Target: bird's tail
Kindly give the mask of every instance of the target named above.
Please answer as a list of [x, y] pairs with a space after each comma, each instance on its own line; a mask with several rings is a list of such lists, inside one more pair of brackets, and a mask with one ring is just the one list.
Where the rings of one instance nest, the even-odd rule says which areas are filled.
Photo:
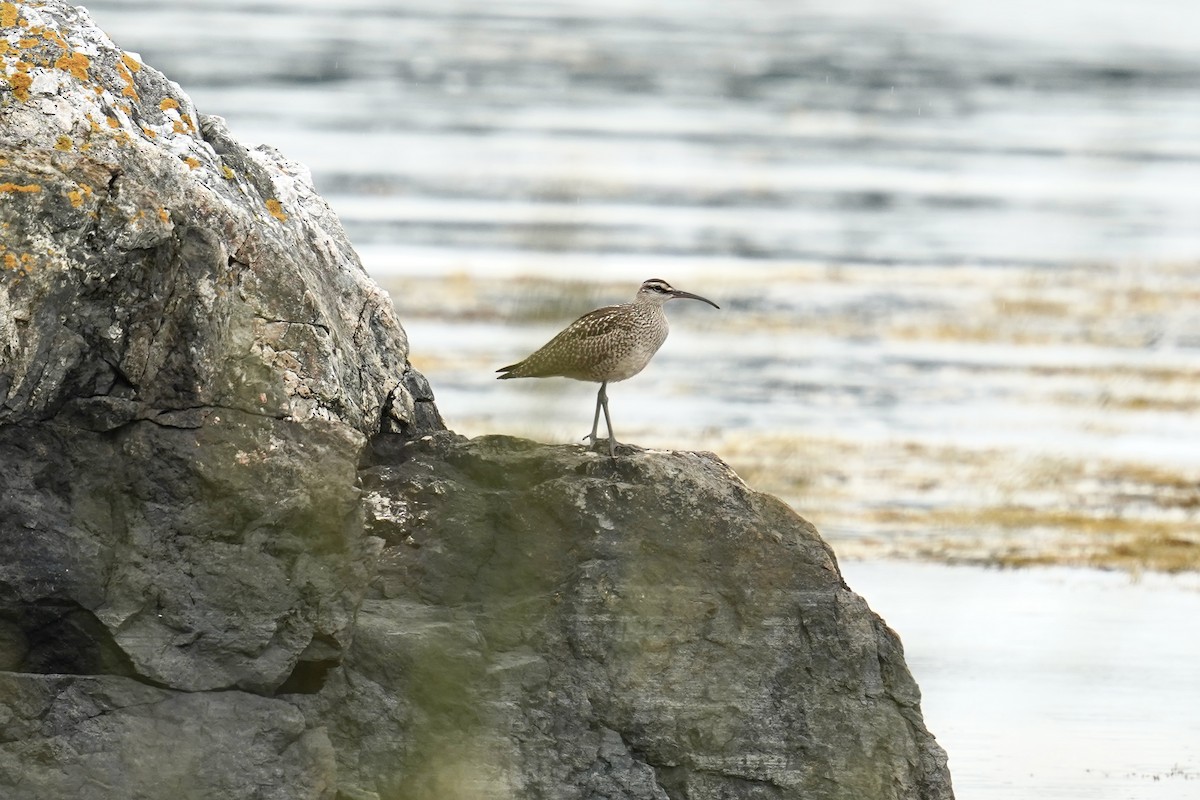
[[523, 377], [523, 375], [519, 374], [520, 362], [503, 367], [496, 370], [497, 373], [506, 373], [497, 375], [497, 379], [507, 379]]

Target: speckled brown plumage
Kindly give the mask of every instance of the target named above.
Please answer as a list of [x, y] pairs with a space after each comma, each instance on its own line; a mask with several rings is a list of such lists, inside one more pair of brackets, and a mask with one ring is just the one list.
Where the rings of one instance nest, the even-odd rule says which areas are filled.
[[663, 307], [667, 300], [678, 298], [694, 299], [719, 307], [709, 299], [675, 289], [662, 279], [651, 279], [644, 282], [632, 302], [597, 309], [582, 316], [525, 359], [497, 370], [501, 379], [532, 377], [562, 377], [600, 383], [592, 431], [588, 438], [595, 444], [600, 410], [604, 410], [609, 432], [609, 453], [615, 457], [615, 439], [608, 411], [606, 389], [607, 383], [625, 380], [641, 372], [666, 340], [670, 328]]

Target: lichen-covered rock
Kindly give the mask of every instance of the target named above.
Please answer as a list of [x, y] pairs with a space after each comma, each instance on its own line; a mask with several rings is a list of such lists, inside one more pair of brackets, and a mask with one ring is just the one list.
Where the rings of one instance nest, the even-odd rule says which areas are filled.
[[945, 755], [922, 724], [918, 689], [905, 666], [897, 636], [844, 584], [832, 553], [812, 527], [775, 498], [751, 491], [712, 454], [647, 452], [625, 447], [618, 462], [579, 447], [548, 447], [498, 436], [470, 441], [442, 432], [418, 441], [376, 440], [374, 463], [364, 471], [370, 531], [384, 540], [383, 567], [364, 606], [346, 669], [354, 671], [353, 685], [399, 700], [400, 708], [349, 703], [340, 683], [304, 700], [314, 717], [326, 720], [343, 761], [341, 778], [389, 798], [506, 797], [726, 800], [760, 798], [951, 798]]
[[[344, 655], [376, 553], [363, 533], [356, 465], [368, 438], [382, 429], [415, 433], [442, 427], [427, 384], [407, 363], [407, 341], [387, 296], [367, 278], [334, 213], [314, 191], [305, 170], [266, 147], [251, 151], [236, 143], [219, 119], [201, 116], [180, 88], [109, 40], [83, 10], [58, 2], [0, 2], [0, 670], [28, 677], [25, 682], [0, 682], [0, 797], [333, 797], [329, 741], [275, 694], [311, 691]], [[102, 696], [117, 685], [155, 697], [109, 708]], [[196, 759], [169, 748], [188, 715], [204, 733], [184, 732]], [[44, 712], [30, 712], [31, 694], [50, 692]], [[186, 792], [178, 789], [192, 765], [202, 770]], [[157, 780], [178, 766], [178, 782]], [[174, 710], [162, 721], [149, 708]]]
[[232, 138], [219, 118], [201, 116], [179, 87], [111, 42], [81, 9], [52, 3], [0, 3], [0, 276], [0, 423], [46, 418], [71, 401], [95, 412], [92, 425], [103, 428], [186, 408], [221, 407], [283, 419], [339, 421], [370, 435], [389, 419], [389, 427], [414, 426], [414, 400], [405, 385], [407, 342], [387, 296], [367, 278], [334, 213], [314, 191], [307, 171], [269, 148], [247, 150]]

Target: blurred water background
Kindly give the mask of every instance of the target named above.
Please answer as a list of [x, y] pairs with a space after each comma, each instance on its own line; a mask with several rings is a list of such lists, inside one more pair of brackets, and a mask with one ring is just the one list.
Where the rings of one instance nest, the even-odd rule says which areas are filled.
[[[181, 84], [203, 113], [222, 115], [244, 143], [268, 143], [309, 167], [374, 277], [389, 290], [450, 428], [466, 434], [511, 433], [567, 443], [588, 431], [595, 387], [564, 381], [494, 382], [493, 369], [522, 357], [590, 307], [629, 299], [642, 279], [659, 276], [723, 305], [671, 304], [674, 334], [644, 374], [609, 389], [615, 427], [624, 442], [718, 451], [754, 486], [782, 495], [832, 541], [853, 584], [901, 633], [962, 798], [1185, 798], [1200, 792], [1200, 683], [1195, 629], [1200, 542], [1200, 8], [1191, 0], [1013, 0], [845, 0], [838, 2], [368, 0], [106, 1], [86, 5], [114, 40]], [[1184, 574], [1174, 579], [1052, 570], [1015, 573], [897, 563], [895, 557], [1000, 565], [1071, 564]]]

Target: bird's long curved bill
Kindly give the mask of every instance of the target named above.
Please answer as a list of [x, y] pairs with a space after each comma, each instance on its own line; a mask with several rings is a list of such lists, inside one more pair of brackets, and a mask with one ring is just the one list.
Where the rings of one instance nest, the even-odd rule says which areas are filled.
[[673, 298], [680, 299], [694, 299], [708, 304], [716, 308], [721, 308], [716, 303], [704, 297], [688, 292], [680, 290], [674, 290], [671, 295]]

